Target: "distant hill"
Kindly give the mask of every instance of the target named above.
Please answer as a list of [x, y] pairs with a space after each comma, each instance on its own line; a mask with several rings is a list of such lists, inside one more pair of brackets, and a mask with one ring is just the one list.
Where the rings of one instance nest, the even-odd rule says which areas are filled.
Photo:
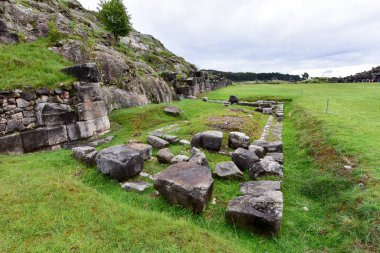
[[240, 72], [225, 72], [214, 70], [205, 70], [208, 72], [212, 74], [216, 74], [221, 75], [228, 79], [232, 81], [238, 82], [253, 81], [270, 81], [277, 80], [295, 82], [301, 81], [302, 79], [300, 76], [296, 75], [285, 74], [279, 73], [262, 73]]

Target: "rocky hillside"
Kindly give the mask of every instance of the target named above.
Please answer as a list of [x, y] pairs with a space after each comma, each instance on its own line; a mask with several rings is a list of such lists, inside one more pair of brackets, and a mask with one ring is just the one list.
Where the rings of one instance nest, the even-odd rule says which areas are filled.
[[81, 64], [94, 63], [100, 77], [95, 80], [89, 80], [102, 83], [103, 97], [109, 110], [150, 103], [168, 102], [181, 96], [185, 97], [197, 95], [201, 92], [228, 85], [228, 81], [219, 76], [210, 79], [207, 74], [198, 71], [196, 67], [167, 50], [162, 43], [151, 36], [142, 34], [137, 31], [132, 31], [128, 37], [122, 37], [119, 43], [115, 41], [99, 22], [96, 13], [84, 9], [78, 1], [74, 0], [1, 0], [0, 5], [0, 43], [7, 43], [31, 42], [45, 37], [49, 42], [49, 49], [69, 60], [75, 65], [79, 65], [77, 70], [73, 74], [81, 81], [90, 81], [82, 78], [80, 73], [89, 69], [81, 70]]

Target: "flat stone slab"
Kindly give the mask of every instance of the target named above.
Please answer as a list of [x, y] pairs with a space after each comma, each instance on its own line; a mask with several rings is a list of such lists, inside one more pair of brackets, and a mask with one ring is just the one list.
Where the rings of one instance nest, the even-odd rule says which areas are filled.
[[283, 145], [281, 141], [271, 142], [262, 141], [258, 140], [253, 142], [252, 145], [257, 146], [263, 147], [267, 153], [282, 153], [283, 151]]
[[270, 156], [266, 156], [265, 158], [260, 160], [260, 162], [254, 164], [249, 170], [249, 174], [250, 178], [255, 179], [256, 179], [263, 176], [277, 176], [281, 178], [283, 177], [283, 166], [281, 165], [277, 162], [271, 157]]
[[260, 196], [264, 194], [265, 192], [270, 191], [280, 191], [281, 187], [281, 182], [279, 181], [250, 181], [252, 182], [247, 182], [241, 183], [240, 188], [240, 192], [245, 195]]
[[219, 178], [236, 179], [241, 179], [243, 176], [243, 174], [235, 164], [236, 163], [229, 161], [231, 162], [227, 162], [219, 163], [217, 164], [214, 170], [213, 175]]
[[133, 177], [137, 175], [142, 171], [144, 160], [141, 154], [137, 150], [132, 149], [125, 145], [120, 145], [118, 146], [114, 146], [100, 151], [96, 157], [96, 163], [99, 170], [102, 174], [107, 175], [121, 182]]
[[226, 215], [227, 221], [238, 226], [253, 232], [266, 235], [279, 235], [281, 225], [283, 210], [283, 196], [281, 191], [267, 191], [261, 196], [257, 196], [247, 195], [239, 197], [230, 201], [227, 208]]
[[153, 185], [143, 181], [138, 181], [136, 182], [128, 182], [121, 184], [121, 187], [126, 190], [128, 191], [132, 191], [143, 192], [147, 189]]
[[167, 147], [169, 144], [169, 142], [165, 140], [164, 140], [161, 138], [154, 136], [149, 136], [147, 141], [148, 141], [149, 144], [155, 148], [160, 149]]
[[77, 160], [90, 166], [92, 166], [96, 164], [95, 159], [98, 153], [96, 149], [92, 147], [88, 146], [84, 146], [86, 147], [77, 147], [72, 149], [73, 155], [73, 157]]
[[149, 133], [151, 134], [149, 135], [155, 136], [167, 141], [171, 144], [175, 144], [179, 142], [179, 140], [177, 136], [167, 134], [163, 132], [159, 131], [154, 131]]
[[213, 186], [214, 182], [212, 178], [211, 171], [206, 167], [191, 163], [182, 162], [172, 165], [167, 169], [155, 175], [154, 188], [166, 199], [173, 204], [178, 204], [189, 209], [195, 213], [199, 213], [203, 212], [212, 197]]

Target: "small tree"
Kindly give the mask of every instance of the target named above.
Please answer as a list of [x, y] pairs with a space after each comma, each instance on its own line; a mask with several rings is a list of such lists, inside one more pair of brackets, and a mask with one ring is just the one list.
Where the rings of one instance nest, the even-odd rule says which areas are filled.
[[126, 8], [121, 0], [101, 0], [99, 7], [99, 16], [101, 21], [105, 26], [108, 31], [112, 33], [114, 37], [118, 40], [120, 36], [127, 36], [132, 29], [129, 13], [128, 15]]
[[309, 79], [309, 75], [306, 71], [302, 76], [303, 80], [308, 80]]

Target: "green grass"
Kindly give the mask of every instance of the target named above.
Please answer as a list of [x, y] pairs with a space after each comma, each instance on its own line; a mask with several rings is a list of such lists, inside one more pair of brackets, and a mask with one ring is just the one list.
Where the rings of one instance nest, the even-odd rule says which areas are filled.
[[[239, 195], [239, 181], [215, 180], [214, 196], [218, 204], [209, 206], [202, 215], [194, 215], [180, 207], [172, 206], [161, 198], [157, 198], [152, 189], [142, 194], [123, 191], [117, 183], [102, 175], [94, 168], [87, 168], [72, 159], [69, 151], [45, 152], [20, 156], [0, 156], [0, 252], [180, 252], [376, 252], [378, 245], [377, 229], [378, 215], [377, 161], [376, 156], [379, 146], [375, 140], [362, 141], [367, 145], [359, 143], [358, 136], [367, 131], [369, 137], [375, 138], [376, 132], [376, 103], [380, 90], [375, 86], [328, 86], [289, 85], [273, 86], [258, 85], [254, 86], [234, 86], [207, 94], [212, 99], [227, 99], [231, 93], [252, 100], [261, 97], [278, 97], [291, 100], [286, 103], [283, 135], [285, 162], [283, 189], [285, 205], [281, 236], [277, 238], [268, 238], [255, 235], [226, 223], [224, 217], [225, 208], [229, 200]], [[173, 103], [184, 111], [184, 115], [174, 119], [162, 112], [163, 105], [151, 105], [146, 107], [115, 111], [111, 114], [113, 142], [102, 147], [124, 143], [131, 139], [145, 140], [149, 131], [177, 122], [181, 129], [173, 133], [188, 140], [193, 133], [219, 126], [219, 118], [235, 116], [243, 120], [239, 127], [249, 132], [253, 138], [258, 138], [268, 117], [251, 112], [233, 112], [218, 104], [187, 100]], [[350, 174], [340, 172], [341, 155], [357, 162], [356, 173]], [[150, 160], [143, 169], [151, 174], [164, 170], [166, 166]], [[229, 157], [206, 152], [212, 168], [217, 162], [228, 161]], [[365, 117], [367, 124], [357, 121], [362, 131], [349, 130], [355, 125], [353, 114]], [[331, 102], [331, 114], [324, 115], [322, 102], [328, 94]], [[180, 146], [170, 146], [175, 154], [189, 154], [191, 148]], [[368, 174], [364, 189], [357, 186], [358, 178]], [[347, 111], [347, 115], [339, 118], [332, 116]], [[335, 99], [345, 97], [344, 103], [338, 104]], [[345, 122], [348, 115], [352, 117], [350, 122]], [[303, 211], [303, 207], [309, 207], [309, 212]], [[360, 108], [360, 104], [373, 106]], [[349, 137], [343, 134], [349, 131]], [[247, 114], [254, 114], [250, 119]]]
[[22, 88], [26, 86], [31, 88], [46, 87], [54, 88], [63, 83], [64, 85], [71, 84], [75, 79], [66, 75], [62, 72], [60, 70], [73, 64], [48, 49], [48, 43], [44, 40], [40, 40], [32, 43], [22, 43], [15, 45], [0, 45], [0, 89], [4, 90], [11, 89]]

